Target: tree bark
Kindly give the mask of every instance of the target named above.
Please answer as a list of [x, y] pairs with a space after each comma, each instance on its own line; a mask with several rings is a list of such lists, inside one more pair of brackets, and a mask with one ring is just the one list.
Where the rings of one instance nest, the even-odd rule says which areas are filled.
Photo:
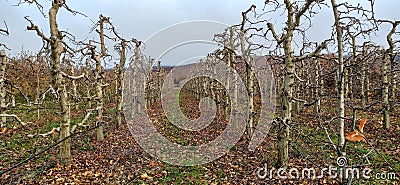
[[316, 88], [315, 97], [317, 101], [315, 105], [315, 109], [314, 109], [316, 113], [320, 113], [321, 105], [321, 96], [322, 86], [320, 74], [322, 70], [321, 69], [320, 61], [318, 59], [314, 59], [315, 69], [315, 82]]
[[[365, 107], [366, 103], [366, 97], [367, 93], [365, 92], [366, 80], [366, 60], [362, 60], [361, 65], [361, 71], [360, 84], [361, 86], [360, 95], [362, 107]], [[364, 43], [362, 51], [362, 55], [365, 56], [366, 54], [366, 46]]]
[[340, 21], [339, 12], [337, 7], [338, 7], [335, 0], [331, 0], [332, 7], [334, 15], [335, 22], [336, 38], [338, 45], [338, 65], [339, 63], [338, 70], [338, 98], [339, 96], [338, 103], [338, 152], [340, 156], [345, 156], [344, 145], [345, 147], [345, 135], [344, 131], [345, 125], [344, 121], [345, 113], [345, 88], [344, 69], [343, 48], [343, 41], [342, 37], [343, 31], [341, 26], [340, 25]]
[[104, 101], [102, 85], [103, 85], [103, 76], [104, 70], [101, 63], [101, 59], [106, 55], [106, 51], [104, 39], [104, 23], [108, 18], [104, 17], [100, 14], [99, 27], [100, 27], [98, 32], [100, 37], [100, 44], [101, 50], [100, 54], [96, 55], [94, 49], [92, 49], [92, 58], [95, 62], [95, 81], [96, 103], [96, 110], [97, 114], [96, 118], [96, 122], [98, 125], [97, 131], [96, 132], [97, 140], [101, 141], [104, 140], [104, 136], [103, 115], [104, 108], [103, 101]]
[[121, 126], [123, 117], [123, 109], [122, 111], [123, 106], [123, 102], [124, 98], [123, 94], [124, 86], [125, 86], [124, 81], [125, 72], [124, 68], [126, 60], [126, 42], [127, 41], [123, 40], [121, 42], [120, 61], [117, 70], [117, 83], [115, 84], [119, 84], [116, 86], [117, 92], [117, 100], [116, 117], [118, 126]]
[[389, 106], [389, 89], [388, 70], [388, 59], [386, 54], [384, 52], [384, 55], [381, 68], [382, 74], [382, 91], [383, 107], [383, 111], [382, 109], [383, 115], [383, 123], [385, 128], [388, 129], [390, 128]]
[[[71, 79], [72, 91], [74, 103], [75, 110], [79, 110], [78, 97], [77, 88], [76, 79]], [[70, 73], [73, 77], [75, 74], [75, 68], [73, 62], [71, 60], [67, 60], [67, 61], [69, 64], [70, 69]]]
[[[64, 49], [62, 42], [62, 33], [58, 30], [57, 19], [57, 15], [58, 11], [63, 5], [65, 1], [59, 0], [54, 0], [52, 6], [49, 11], [49, 18], [51, 38], [50, 44], [51, 46], [51, 68], [52, 80], [54, 88], [59, 91], [59, 105], [61, 110], [60, 131], [60, 140], [64, 140], [65, 138], [69, 137], [70, 133], [70, 117], [68, 107], [68, 97], [60, 67], [60, 57]], [[70, 164], [71, 157], [70, 146], [70, 140], [66, 140], [60, 144], [60, 154], [61, 162], [67, 165]]]
[[[393, 59], [391, 61], [391, 98], [392, 102], [396, 102], [397, 100], [397, 72], [398, 74], [397, 70], [397, 67], [398, 63]], [[390, 106], [393, 107], [395, 106]]]
[[249, 104], [248, 105], [250, 114], [249, 116], [249, 120], [247, 126], [247, 134], [248, 138], [251, 138], [253, 134], [254, 130], [255, 113], [254, 100], [254, 73], [251, 68], [250, 60], [250, 56], [248, 56], [247, 51], [245, 48], [245, 33], [241, 30], [239, 34], [241, 51], [242, 53], [242, 58], [244, 61], [246, 65], [246, 73], [247, 91], [249, 100]]
[[267, 26], [275, 40], [279, 44], [283, 43], [284, 57], [283, 83], [281, 93], [281, 103], [282, 111], [281, 115], [282, 121], [279, 122], [278, 145], [278, 164], [283, 167], [287, 167], [289, 161], [288, 150], [290, 134], [289, 126], [292, 120], [291, 119], [292, 113], [294, 77], [295, 69], [295, 62], [314, 56], [321, 50], [323, 45], [319, 45], [315, 51], [307, 55], [295, 57], [293, 51], [291, 44], [292, 44], [294, 31], [300, 26], [301, 18], [304, 14], [310, 7], [315, 2], [314, 0], [306, 1], [304, 5], [300, 8], [295, 8], [293, 3], [289, 0], [284, 0], [285, 7], [287, 12], [287, 19], [285, 23], [284, 33], [280, 36], [275, 32], [274, 27], [272, 23], [267, 23]]
[[[90, 109], [91, 109], [92, 105], [91, 98], [91, 94], [90, 90], [91, 92], [90, 85], [88, 84], [86, 84], [86, 91], [87, 103], [87, 107], [85, 108]], [[87, 74], [88, 75], [87, 77], [88, 82], [90, 78], [89, 79], [89, 70], [90, 60], [88, 57], [85, 64], [85, 74]]]
[[[400, 23], [400, 21], [390, 22], [392, 21], [383, 21], [391, 23], [392, 27], [389, 33], [387, 34], [386, 39], [389, 46], [389, 48], [383, 51], [383, 60], [381, 69], [382, 73], [382, 90], [383, 108], [382, 113], [383, 111], [383, 123], [385, 128], [388, 129], [390, 128], [390, 113], [389, 94], [389, 90], [390, 86], [389, 81], [389, 74], [388, 68], [389, 64], [391, 64], [394, 69], [393, 65], [396, 65], [394, 59], [395, 59], [395, 55], [394, 51], [395, 45], [392, 38], [393, 34], [395, 34], [396, 30], [396, 28]], [[395, 94], [395, 87], [396, 85], [391, 84], [392, 86], [392, 93]], [[395, 71], [392, 69], [391, 77], [396, 77], [396, 75], [392, 73]], [[395, 83], [395, 79], [392, 79], [392, 83]]]
[[[7, 57], [5, 53], [5, 52], [0, 50], [0, 110], [0, 114], [5, 114], [6, 106], [6, 95], [5, 86], [4, 80], [5, 82], [5, 77], [7, 61]], [[2, 117], [0, 123], [0, 127], [4, 127], [7, 120], [7, 118], [6, 117]]]

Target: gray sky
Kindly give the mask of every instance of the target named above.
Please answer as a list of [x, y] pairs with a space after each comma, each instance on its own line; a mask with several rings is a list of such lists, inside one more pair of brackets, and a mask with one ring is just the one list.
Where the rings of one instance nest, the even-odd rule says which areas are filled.
[[[62, 30], [67, 30], [80, 39], [95, 37], [92, 35], [88, 35], [89, 30], [93, 24], [92, 21], [97, 21], [99, 14], [110, 17], [114, 25], [123, 36], [127, 38], [135, 37], [142, 41], [162, 29], [174, 24], [180, 23], [184, 21], [201, 20], [206, 20], [215, 21], [230, 25], [237, 24], [241, 21], [241, 12], [249, 8], [251, 4], [256, 4], [260, 11], [264, 2], [263, 0], [153, 0], [144, 0], [140, 1], [126, 0], [88, 0], [74, 1], [70, 0], [66, 2], [71, 8], [87, 15], [89, 17], [85, 17], [78, 15], [74, 16], [64, 10], [61, 10], [58, 19], [59, 25]], [[14, 5], [19, 1], [15, 0], [4, 0], [0, 2], [0, 21], [6, 20], [10, 32], [10, 36], [0, 36], [0, 42], [5, 44], [12, 50], [7, 52], [12, 55], [16, 54], [20, 51], [22, 46], [27, 50], [35, 52], [41, 47], [42, 41], [31, 31], [27, 31], [25, 27], [29, 24], [24, 20], [24, 16], [29, 16], [38, 25], [43, 29], [44, 33], [48, 33], [48, 20], [43, 17], [35, 6], [22, 5], [18, 7]], [[309, 32], [311, 39], [319, 41], [330, 36], [331, 26], [333, 22], [332, 15], [329, 9], [325, 8], [320, 14], [314, 18], [313, 26]], [[397, 11], [400, 6], [400, 0], [376, 0], [375, 14], [377, 18], [394, 19], [400, 20], [400, 15]], [[388, 30], [388, 26], [382, 26], [377, 38], [373, 41], [386, 47], [384, 36]], [[44, 10], [46, 15], [49, 7], [50, 1], [40, 1], [44, 6]], [[282, 24], [278, 17], [276, 23]], [[5, 28], [2, 24], [0, 27]]]

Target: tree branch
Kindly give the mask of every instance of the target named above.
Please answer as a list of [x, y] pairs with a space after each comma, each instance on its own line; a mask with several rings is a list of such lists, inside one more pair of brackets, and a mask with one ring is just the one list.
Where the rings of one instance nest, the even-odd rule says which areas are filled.
[[62, 76], [73, 80], [77, 80], [85, 77], [85, 73], [80, 74], [82, 75], [76, 76], [72, 76], [67, 74], [62, 71], [60, 72], [62, 75]]
[[328, 40], [329, 41], [332, 39], [329, 39], [322, 42], [322, 43], [318, 45], [314, 51], [305, 55], [299, 56], [300, 57], [295, 57], [294, 60], [295, 62], [299, 61], [319, 55], [320, 52], [327, 47]]
[[29, 18], [29, 16], [25, 16], [24, 18], [30, 23], [30, 26], [27, 26], [27, 29], [30, 30], [36, 31], [36, 34], [44, 40], [50, 43], [51, 41], [51, 39], [47, 38], [39, 28], [39, 27], [32, 22]]
[[0, 117], [12, 117], [23, 126], [25, 126], [29, 123], [33, 123], [31, 122], [23, 122], [17, 115], [13, 114], [0, 114]]

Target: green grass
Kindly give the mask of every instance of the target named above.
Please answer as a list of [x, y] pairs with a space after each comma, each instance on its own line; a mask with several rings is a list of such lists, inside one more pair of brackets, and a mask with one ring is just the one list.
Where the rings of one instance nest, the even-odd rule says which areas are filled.
[[[207, 182], [211, 177], [206, 176], [206, 171], [204, 167], [199, 166], [195, 166], [183, 167], [166, 164], [164, 164], [162, 168], [169, 173], [160, 178], [156, 178], [153, 180], [158, 181], [162, 184], [172, 184], [170, 183], [179, 184], [208, 184]], [[222, 170], [220, 173], [221, 177], [222, 175]]]

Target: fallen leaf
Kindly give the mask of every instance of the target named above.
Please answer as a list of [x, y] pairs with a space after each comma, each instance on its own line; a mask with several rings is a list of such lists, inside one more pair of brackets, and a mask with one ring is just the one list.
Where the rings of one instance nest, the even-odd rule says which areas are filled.
[[154, 161], [151, 161], [150, 164], [150, 166], [154, 167], [155, 166], [158, 164]]
[[145, 173], [141, 175], [140, 178], [144, 180], [149, 178], [150, 177], [146, 174], [148, 173]]

